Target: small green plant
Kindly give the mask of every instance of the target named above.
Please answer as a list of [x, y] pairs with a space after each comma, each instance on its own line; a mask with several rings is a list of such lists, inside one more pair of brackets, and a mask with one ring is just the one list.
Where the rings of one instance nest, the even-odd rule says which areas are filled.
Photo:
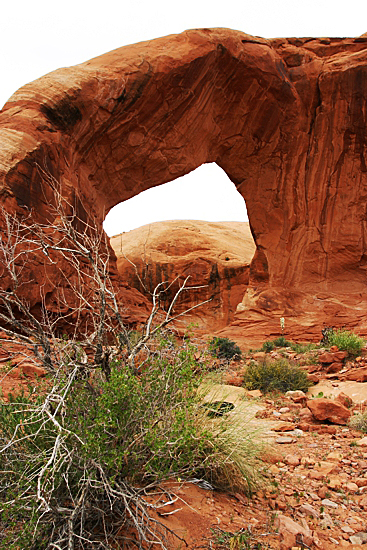
[[262, 351], [269, 352], [273, 350], [277, 347], [292, 347], [293, 343], [289, 341], [283, 336], [281, 336], [271, 341], [265, 341], [261, 349]]
[[330, 346], [337, 346], [340, 350], [347, 351], [351, 355], [358, 355], [361, 351], [365, 344], [365, 340], [359, 336], [352, 332], [345, 330], [340, 329], [331, 331], [328, 335], [328, 341]]
[[353, 429], [361, 431], [363, 433], [367, 433], [367, 411], [364, 412], [353, 416], [352, 416], [349, 421], [349, 426]]
[[262, 346], [261, 350], [267, 352], [267, 353], [274, 350], [275, 349], [275, 345], [273, 341], [265, 341]]
[[290, 347], [292, 346], [292, 342], [288, 341], [284, 336], [281, 336], [273, 340], [275, 347]]
[[[261, 481], [259, 457], [261, 446], [243, 425], [225, 417], [210, 419], [202, 405], [202, 395], [198, 393], [200, 378], [196, 375], [195, 349], [187, 340], [173, 347], [161, 336], [154, 344], [154, 354], [147, 360], [138, 377], [126, 364], [117, 360], [112, 363], [108, 378], [101, 372], [95, 372], [92, 378], [78, 377], [80, 367], [67, 364], [50, 389], [30, 395], [10, 396], [9, 402], [0, 401], [0, 474], [0, 505], [1, 511], [0, 528], [6, 532], [0, 541], [0, 548], [47, 549], [50, 541], [54, 547], [65, 548], [63, 540], [74, 540], [82, 529], [85, 540], [103, 541], [103, 548], [113, 548], [105, 542], [120, 537], [125, 524], [133, 516], [138, 526], [143, 513], [144, 523], [149, 522], [149, 508], [141, 488], [158, 484], [164, 479], [193, 477], [202, 478], [219, 488], [250, 493]], [[144, 541], [144, 531], [139, 531]]]
[[220, 359], [239, 359], [242, 353], [240, 349], [236, 344], [236, 343], [232, 341], [227, 338], [214, 337], [209, 344], [209, 348], [213, 356], [215, 356]]
[[296, 366], [292, 366], [286, 359], [281, 359], [276, 361], [265, 361], [259, 364], [250, 364], [246, 370], [244, 377], [244, 385], [247, 389], [252, 390], [258, 389], [265, 393], [276, 391], [284, 393], [290, 390], [301, 390], [306, 392], [313, 383], [307, 379], [307, 373]]
[[212, 542], [215, 542], [215, 547], [219, 549], [240, 550], [261, 549], [262, 545], [259, 543], [255, 543], [255, 546], [253, 546], [253, 536], [251, 532], [244, 529], [238, 531], [233, 533], [229, 531], [225, 531], [217, 527], [218, 528], [210, 528], [213, 536]]
[[299, 354], [301, 354], [309, 352], [317, 348], [317, 347], [315, 344], [311, 343], [305, 344], [291, 343], [291, 346], [292, 350]]

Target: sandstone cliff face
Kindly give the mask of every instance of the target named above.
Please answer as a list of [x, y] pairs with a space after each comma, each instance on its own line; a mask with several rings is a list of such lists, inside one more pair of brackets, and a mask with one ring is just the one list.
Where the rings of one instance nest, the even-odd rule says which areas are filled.
[[213, 331], [223, 328], [232, 321], [238, 304], [246, 291], [249, 279], [249, 268], [255, 249], [248, 223], [234, 222], [224, 222], [184, 221], [178, 220], [150, 224], [111, 238], [111, 243], [117, 258], [117, 268], [123, 280], [149, 298], [157, 285], [165, 281], [171, 282], [178, 278], [177, 282], [171, 286], [163, 296], [162, 305], [166, 310], [180, 286], [189, 275], [188, 286], [203, 287], [196, 290], [189, 290], [182, 294], [174, 312], [179, 313], [208, 300], [208, 303], [192, 311], [185, 319], [197, 323], [202, 330]]
[[[320, 324], [357, 326], [366, 331], [366, 231], [367, 163], [366, 158], [367, 38], [295, 38], [266, 40], [228, 29], [199, 29], [121, 48], [74, 67], [58, 70], [21, 88], [9, 100], [0, 114], [0, 199], [10, 212], [32, 212], [39, 219], [50, 217], [51, 189], [38, 167], [53, 175], [81, 218], [88, 212], [95, 215], [101, 224], [106, 212], [114, 205], [148, 188], [182, 176], [205, 162], [215, 162], [223, 168], [245, 199], [256, 250], [251, 266], [249, 286], [232, 329], [243, 333], [248, 322], [266, 332], [280, 315], [306, 331]], [[45, 278], [37, 271], [33, 277]]]

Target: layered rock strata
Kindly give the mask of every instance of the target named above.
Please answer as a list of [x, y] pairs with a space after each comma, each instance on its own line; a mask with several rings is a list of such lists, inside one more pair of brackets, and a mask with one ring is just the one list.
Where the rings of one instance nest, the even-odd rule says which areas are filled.
[[238, 304], [246, 291], [249, 279], [249, 266], [255, 251], [255, 247], [248, 223], [234, 222], [222, 222], [186, 221], [178, 220], [150, 224], [111, 238], [111, 243], [117, 258], [117, 268], [123, 280], [149, 298], [160, 283], [168, 282], [160, 303], [164, 309], [168, 308], [179, 288], [188, 276], [187, 287], [197, 287], [181, 294], [175, 308], [177, 314], [206, 302], [205, 304], [191, 311], [184, 319], [197, 323], [202, 330], [214, 331], [222, 328], [232, 321]]
[[[230, 331], [245, 336], [260, 330], [266, 337], [278, 331], [276, 319], [284, 315], [290, 331], [312, 334], [321, 324], [355, 326], [366, 331], [366, 232], [367, 162], [366, 158], [367, 38], [283, 38], [269, 40], [226, 29], [196, 29], [118, 49], [74, 67], [57, 70], [19, 89], [7, 102], [0, 114], [0, 200], [8, 211], [44, 220], [51, 218], [52, 189], [45, 174], [51, 175], [81, 219], [93, 214], [100, 224], [110, 208], [144, 190], [184, 175], [203, 163], [215, 162], [226, 172], [246, 201], [256, 252], [251, 264], [249, 286]], [[32, 275], [36, 283], [45, 283], [45, 274], [37, 268]], [[49, 296], [55, 291], [47, 280]]]

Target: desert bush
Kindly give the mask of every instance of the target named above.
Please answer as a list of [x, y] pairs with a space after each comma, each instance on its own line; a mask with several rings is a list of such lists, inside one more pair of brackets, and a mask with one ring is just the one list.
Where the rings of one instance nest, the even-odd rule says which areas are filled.
[[0, 402], [0, 439], [2, 446], [0, 457], [0, 501], [3, 534], [0, 547], [44, 549], [51, 546], [66, 549], [71, 542], [79, 548], [89, 548], [91, 541], [109, 549], [121, 538], [122, 527], [130, 525], [137, 528], [141, 543], [148, 540], [162, 541], [162, 537], [155, 532], [154, 522], [149, 522], [148, 505], [144, 498], [143, 488], [155, 486], [168, 478], [204, 478], [219, 488], [250, 492], [259, 482], [258, 445], [253, 435], [228, 419], [210, 420], [201, 405], [201, 397], [198, 391], [200, 380], [195, 373], [194, 347], [186, 340], [172, 349], [156, 344], [152, 355], [138, 377], [127, 364], [113, 363], [108, 379], [100, 372], [95, 373], [93, 379], [79, 379], [80, 369], [60, 373], [50, 392], [44, 395], [34, 394], [11, 397], [8, 403]]
[[223, 359], [239, 359], [242, 353], [240, 349], [236, 344], [236, 343], [232, 341], [227, 338], [214, 337], [209, 344], [209, 348], [212, 354], [218, 358]]
[[275, 345], [273, 341], [265, 341], [262, 346], [261, 351], [269, 352], [274, 350], [275, 349]]
[[[195, 350], [187, 338], [180, 344], [166, 330], [167, 325], [185, 313], [174, 314], [174, 306], [182, 292], [189, 290], [187, 276], [180, 286], [166, 312], [160, 310], [162, 294], [172, 283], [163, 281], [153, 290], [151, 312], [140, 332], [133, 331], [125, 322], [125, 313], [110, 275], [109, 247], [105, 237], [91, 219], [84, 221], [77, 218], [74, 207], [57, 193], [58, 186], [52, 177], [40, 171], [55, 192], [54, 225], [43, 226], [29, 219], [19, 220], [0, 209], [9, 238], [0, 239], [1, 275], [14, 282], [10, 288], [0, 288], [0, 321], [6, 334], [27, 348], [27, 356], [46, 367], [49, 374], [42, 388], [29, 388], [29, 393], [10, 397], [8, 402], [0, 400], [0, 548], [39, 550], [55, 547], [60, 550], [129, 547], [147, 548], [156, 545], [167, 549], [166, 535], [177, 536], [159, 521], [152, 511], [164, 505], [146, 499], [147, 492], [167, 478], [203, 477], [220, 488], [250, 492], [259, 480], [257, 457], [258, 447], [253, 435], [241, 426], [236, 428], [224, 418], [211, 420], [201, 407]], [[75, 276], [69, 280], [71, 294], [78, 299], [74, 305], [68, 303], [68, 295], [60, 294], [60, 315], [56, 316], [50, 311], [42, 293], [39, 316], [33, 315], [19, 290], [30, 281], [24, 268], [33, 251], [42, 252], [54, 271], [67, 262]], [[69, 329], [66, 338], [59, 338], [63, 325]], [[61, 281], [66, 277], [60, 268]]]
[[307, 373], [296, 366], [292, 366], [287, 360], [282, 359], [275, 361], [265, 361], [259, 364], [252, 363], [247, 368], [244, 374], [244, 386], [250, 390], [258, 389], [265, 393], [276, 391], [285, 393], [290, 390], [298, 390], [307, 391], [312, 384], [307, 377]]
[[277, 347], [289, 347], [297, 353], [305, 353], [314, 349], [318, 346], [312, 343], [306, 344], [301, 344], [295, 343], [291, 341], [286, 340], [285, 337], [281, 336], [271, 341], [265, 341], [262, 346], [261, 351], [269, 352], [273, 350]]
[[367, 433], [367, 411], [365, 411], [365, 412], [357, 414], [351, 417], [348, 424], [353, 429], [359, 430], [360, 431], [364, 433]]
[[328, 337], [328, 341], [330, 346], [336, 345], [340, 350], [347, 351], [351, 355], [358, 355], [364, 346], [365, 344], [365, 340], [359, 336], [354, 333], [350, 331], [340, 329], [329, 332]]
[[273, 340], [273, 342], [275, 347], [290, 347], [292, 346], [292, 342], [288, 341], [284, 336], [281, 336]]
[[269, 352], [273, 350], [277, 347], [292, 347], [293, 343], [289, 341], [283, 336], [281, 336], [271, 341], [265, 341], [261, 349], [262, 351]]

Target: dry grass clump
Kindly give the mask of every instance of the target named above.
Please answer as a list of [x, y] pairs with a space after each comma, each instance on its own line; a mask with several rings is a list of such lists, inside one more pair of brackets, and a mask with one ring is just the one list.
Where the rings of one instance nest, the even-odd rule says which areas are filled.
[[348, 424], [352, 428], [360, 431], [363, 433], [367, 433], [367, 411], [365, 411], [365, 412], [357, 414], [351, 417]]

